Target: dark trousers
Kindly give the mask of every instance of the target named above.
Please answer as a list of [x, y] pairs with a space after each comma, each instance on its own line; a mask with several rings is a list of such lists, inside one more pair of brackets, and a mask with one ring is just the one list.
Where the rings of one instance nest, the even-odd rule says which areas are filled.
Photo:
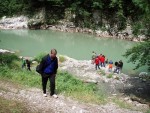
[[97, 71], [97, 66], [99, 70], [100, 68], [98, 63], [97, 65], [96, 63], [95, 68]]
[[43, 93], [46, 93], [46, 89], [48, 78], [50, 82], [50, 93], [51, 91], [50, 95], [52, 96], [55, 92], [55, 76], [57, 75], [53, 74], [48, 77], [42, 77], [42, 83]]
[[105, 67], [105, 63], [103, 62], [101, 62], [101, 67]]
[[27, 70], [31, 71], [30, 67], [27, 67]]

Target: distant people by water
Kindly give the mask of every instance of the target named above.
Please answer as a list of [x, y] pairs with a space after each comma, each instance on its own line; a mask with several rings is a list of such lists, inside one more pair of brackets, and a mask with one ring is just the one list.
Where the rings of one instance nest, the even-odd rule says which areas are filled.
[[94, 61], [97, 55], [96, 52], [92, 51], [92, 64], [94, 64]]
[[115, 62], [115, 68], [114, 73], [116, 73], [120, 74], [122, 70], [123, 66], [123, 63], [121, 59], [119, 62]]
[[31, 63], [29, 59], [22, 57], [22, 69], [24, 69], [24, 68], [30, 71], [31, 71]]
[[31, 65], [30, 61], [27, 59], [26, 58], [27, 70], [31, 71], [30, 67]]
[[95, 59], [95, 68], [97, 71], [97, 68], [100, 69], [99, 64], [99, 60], [98, 55]]
[[22, 59], [22, 69], [25, 68], [26, 68], [26, 62], [23, 56]]
[[113, 61], [111, 59], [109, 62], [108, 68], [109, 72], [112, 72], [113, 65]]
[[105, 56], [103, 54], [100, 60], [101, 64], [101, 67], [105, 67]]
[[109, 64], [108, 63], [108, 59], [104, 58], [107, 59], [105, 61], [105, 65]]
[[101, 60], [102, 54], [99, 54], [98, 58], [99, 60], [99, 66], [101, 66]]
[[[114, 62], [111, 60], [108, 61], [108, 59], [106, 59], [105, 55], [99, 54], [98, 57], [94, 51], [92, 53], [92, 61], [94, 65], [95, 63], [95, 69], [98, 70], [96, 69], [101, 69], [101, 67], [102, 67], [106, 68], [106, 66], [109, 72], [113, 72], [119, 74], [121, 73], [123, 67], [123, 63], [121, 59], [119, 62], [112, 63]], [[115, 68], [114, 66], [115, 64]], [[114, 71], [113, 69], [114, 67]]]
[[121, 73], [123, 67], [123, 63], [121, 59], [118, 63], [119, 73]]
[[119, 73], [118, 64], [118, 62], [115, 62], [115, 66], [114, 73]]

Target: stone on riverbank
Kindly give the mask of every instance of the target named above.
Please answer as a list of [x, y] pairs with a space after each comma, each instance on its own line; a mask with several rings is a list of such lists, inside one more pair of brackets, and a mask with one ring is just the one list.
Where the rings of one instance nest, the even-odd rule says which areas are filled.
[[0, 21], [0, 29], [27, 29], [28, 28], [27, 24], [28, 22], [28, 18], [26, 16], [22, 16], [16, 17], [6, 18], [6, 16], [2, 17], [2, 19]]

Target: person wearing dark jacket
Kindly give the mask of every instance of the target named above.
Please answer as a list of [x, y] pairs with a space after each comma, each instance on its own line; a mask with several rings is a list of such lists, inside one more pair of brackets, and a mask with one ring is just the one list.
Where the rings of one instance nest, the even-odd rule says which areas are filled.
[[123, 67], [123, 63], [121, 59], [118, 64], [119, 72], [120, 74], [121, 72]]
[[114, 72], [119, 74], [119, 72], [120, 74], [123, 67], [123, 63], [121, 59], [119, 62], [115, 62], [115, 64], [116, 68]]
[[58, 65], [58, 60], [56, 56], [57, 54], [57, 50], [55, 49], [53, 49], [49, 52], [51, 53], [42, 58], [41, 62], [40, 63], [39, 68], [42, 79], [43, 97], [44, 96], [46, 97], [47, 96], [46, 91], [46, 87], [48, 79], [49, 79], [50, 83], [50, 92], [51, 90], [50, 95], [53, 96], [55, 98], [57, 98], [57, 95], [55, 93], [55, 78], [57, 73]]
[[27, 59], [26, 58], [27, 70], [31, 71], [30, 66], [30, 61]]
[[122, 71], [123, 65], [123, 63], [121, 59], [118, 64], [118, 66]]

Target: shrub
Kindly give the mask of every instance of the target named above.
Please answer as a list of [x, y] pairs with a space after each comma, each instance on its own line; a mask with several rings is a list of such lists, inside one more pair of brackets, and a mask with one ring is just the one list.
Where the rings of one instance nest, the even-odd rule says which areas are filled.
[[106, 77], [108, 78], [112, 78], [113, 74], [110, 74]]
[[18, 56], [16, 54], [8, 53], [2, 53], [4, 54], [0, 54], [0, 65], [8, 65], [8, 66], [12, 64], [12, 62], [19, 60]]
[[59, 56], [59, 61], [62, 62], [66, 61], [66, 58], [63, 56]]
[[45, 55], [46, 56], [47, 53], [41, 53], [35, 57], [34, 60], [38, 62], [39, 63], [42, 59]]

